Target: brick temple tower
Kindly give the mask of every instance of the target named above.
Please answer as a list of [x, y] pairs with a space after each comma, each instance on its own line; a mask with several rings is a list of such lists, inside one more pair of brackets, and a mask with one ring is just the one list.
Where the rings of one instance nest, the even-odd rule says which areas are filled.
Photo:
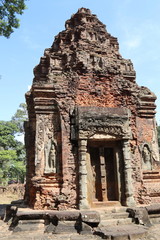
[[117, 39], [108, 33], [105, 26], [89, 9], [81, 8], [76, 14], [72, 15], [71, 19], [66, 21], [65, 29], [56, 36], [52, 46], [44, 51], [44, 55], [34, 70], [34, 79], [31, 89], [26, 95], [29, 116], [29, 120], [25, 125], [26, 135], [25, 139], [27, 152], [27, 177], [25, 199], [31, 208], [40, 209], [50, 209], [91, 208], [99, 206], [106, 206], [117, 205], [132, 206], [138, 204], [147, 204], [160, 202], [160, 191], [159, 156], [156, 132], [155, 109], [156, 96], [147, 88], [138, 86], [136, 82], [136, 73], [130, 60], [122, 58], [119, 52], [119, 45]]

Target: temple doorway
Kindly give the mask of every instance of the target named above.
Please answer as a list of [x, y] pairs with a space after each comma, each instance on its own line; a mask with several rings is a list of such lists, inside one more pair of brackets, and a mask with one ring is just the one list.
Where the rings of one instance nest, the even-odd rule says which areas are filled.
[[118, 141], [89, 141], [88, 144], [87, 170], [88, 186], [88, 198], [91, 206], [102, 203], [111, 202], [120, 202], [121, 194], [120, 190], [121, 186], [121, 177], [120, 173], [121, 163], [121, 155], [120, 142]]

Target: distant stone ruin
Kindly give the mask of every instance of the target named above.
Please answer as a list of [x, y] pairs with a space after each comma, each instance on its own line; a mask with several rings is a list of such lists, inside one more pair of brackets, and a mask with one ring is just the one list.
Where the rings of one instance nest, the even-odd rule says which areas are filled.
[[132, 206], [140, 204], [160, 203], [160, 188], [159, 157], [156, 128], [155, 113], [155, 104], [156, 96], [146, 87], [139, 87], [136, 82], [136, 74], [131, 60], [123, 59], [119, 52], [119, 45], [117, 39], [108, 33], [104, 24], [97, 19], [96, 15], [91, 14], [90, 9], [80, 8], [76, 14], [72, 15], [71, 19], [66, 21], [65, 29], [56, 36], [52, 46], [44, 51], [44, 55], [34, 70], [34, 79], [31, 89], [26, 95], [29, 116], [29, 120], [25, 125], [26, 135], [25, 139], [27, 152], [27, 177], [25, 199], [29, 205], [35, 209], [84, 209], [102, 206]]

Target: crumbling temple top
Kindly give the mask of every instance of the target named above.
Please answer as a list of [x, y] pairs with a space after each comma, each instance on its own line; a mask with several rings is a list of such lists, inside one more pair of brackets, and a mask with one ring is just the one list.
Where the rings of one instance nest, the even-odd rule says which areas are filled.
[[26, 127], [27, 169], [26, 201], [35, 208], [61, 209], [66, 208], [87, 208], [96, 206], [101, 203], [106, 204], [111, 202], [129, 206], [138, 203], [144, 203], [160, 201], [160, 190], [154, 199], [152, 192], [157, 191], [157, 185], [148, 186], [145, 179], [150, 179], [158, 167], [159, 156], [156, 133], [155, 110], [155, 104], [156, 96], [146, 87], [139, 87], [136, 82], [136, 74], [131, 61], [122, 57], [119, 52], [119, 45], [117, 39], [107, 32], [106, 27], [89, 9], [82, 8], [65, 23], [65, 29], [56, 36], [51, 48], [47, 48], [34, 70], [34, 78], [31, 90], [26, 95], [29, 117]]
[[[134, 81], [135, 77], [135, 72], [133, 68], [133, 65], [130, 60], [123, 59], [119, 53], [119, 45], [116, 37], [112, 37], [106, 30], [106, 26], [97, 19], [96, 15], [92, 15], [89, 9], [80, 8], [77, 13], [72, 16], [70, 20], [66, 21], [65, 25], [66, 29], [58, 34], [55, 38], [55, 40], [51, 48], [45, 50], [45, 56], [41, 59], [41, 63], [39, 67], [35, 68], [35, 81], [43, 80], [44, 76], [46, 81], [46, 74], [49, 81], [53, 80], [53, 74], [50, 79], [51, 72], [56, 74], [58, 71], [69, 72], [73, 71], [79, 74], [89, 73], [102, 74], [120, 74], [126, 76], [130, 76], [130, 79]], [[53, 62], [48, 63], [50, 56]], [[48, 69], [48, 65], [52, 64], [52, 68]], [[39, 79], [39, 73], [41, 73], [41, 79]], [[40, 66], [43, 67], [43, 69], [40, 69]]]
[[[142, 115], [153, 116], [155, 113], [155, 106], [154, 102], [156, 98], [154, 94], [150, 90], [145, 87], [138, 87], [135, 82], [136, 74], [131, 60], [122, 58], [119, 52], [119, 46], [117, 38], [113, 37], [107, 32], [104, 24], [97, 19], [96, 15], [92, 15], [89, 9], [80, 8], [77, 13], [72, 16], [70, 20], [67, 20], [65, 25], [66, 29], [58, 34], [55, 38], [55, 40], [51, 48], [46, 49], [39, 65], [34, 70], [35, 77], [32, 85], [50, 83], [54, 84], [55, 91], [57, 86], [60, 88], [61, 83], [60, 78], [63, 78], [62, 84], [68, 85], [68, 89], [63, 86], [61, 87], [61, 91], [69, 91], [73, 93], [76, 99], [77, 94], [75, 90], [77, 82], [81, 85], [79, 78], [82, 75], [91, 75], [98, 76], [97, 82], [93, 82], [90, 78], [88, 83], [83, 88], [84, 95], [80, 97], [79, 101], [85, 101], [85, 104], [93, 104], [91, 99], [85, 93], [85, 87], [88, 92], [88, 87], [92, 89], [92, 95], [94, 95], [94, 105], [99, 105], [100, 100], [104, 106], [110, 100], [106, 94], [107, 89], [109, 94], [110, 83], [114, 88], [116, 101], [114, 105], [124, 106], [126, 104], [121, 102], [126, 100], [120, 99], [122, 95], [125, 96], [127, 91], [134, 93], [132, 98], [138, 98], [133, 100], [140, 106], [137, 109], [137, 114]], [[111, 80], [104, 86], [98, 82], [102, 78], [108, 76]], [[118, 85], [118, 91], [116, 91], [116, 86], [113, 85]], [[144, 106], [146, 101], [148, 101], [148, 105]], [[73, 77], [73, 82], [69, 79]], [[101, 99], [97, 96], [101, 94]], [[102, 96], [105, 92], [105, 96]]]

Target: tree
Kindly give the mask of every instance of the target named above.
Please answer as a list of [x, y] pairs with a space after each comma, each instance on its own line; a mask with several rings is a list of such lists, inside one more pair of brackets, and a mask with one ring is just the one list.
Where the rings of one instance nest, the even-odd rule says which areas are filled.
[[1, 150], [4, 149], [2, 150], [7, 150], [11, 148], [15, 148], [17, 144], [17, 140], [16, 142], [14, 135], [18, 132], [18, 128], [16, 124], [9, 121], [0, 121], [0, 146]]
[[24, 144], [16, 139], [16, 135], [21, 133], [22, 134], [24, 133], [23, 124], [24, 120], [28, 119], [27, 118], [26, 104], [20, 104], [19, 108], [14, 115], [11, 120], [12, 121], [0, 121], [0, 184], [6, 185], [9, 180], [15, 180], [19, 182], [24, 182], [25, 174], [25, 163], [26, 155], [25, 151]]
[[20, 27], [19, 26], [19, 19], [17, 18], [17, 14], [18, 14], [22, 15], [24, 10], [26, 9], [25, 0], [0, 0], [0, 35], [9, 38], [11, 34], [14, 30], [12, 29]]
[[19, 107], [13, 117], [11, 118], [11, 122], [15, 124], [19, 129], [19, 133], [24, 133], [24, 120], [25, 122], [28, 118], [28, 116], [27, 107], [25, 103], [21, 103], [19, 106]]
[[7, 184], [10, 179], [15, 180], [18, 182], [24, 182], [25, 172], [26, 168], [24, 163], [22, 160], [24, 159], [19, 159], [19, 157], [16, 150], [1, 150], [0, 153], [0, 184]]
[[1, 150], [0, 153], [0, 184], [4, 184], [6, 185], [10, 177], [10, 168], [11, 170], [13, 163], [14, 165], [14, 161], [16, 161], [17, 157], [16, 151], [14, 150]]

